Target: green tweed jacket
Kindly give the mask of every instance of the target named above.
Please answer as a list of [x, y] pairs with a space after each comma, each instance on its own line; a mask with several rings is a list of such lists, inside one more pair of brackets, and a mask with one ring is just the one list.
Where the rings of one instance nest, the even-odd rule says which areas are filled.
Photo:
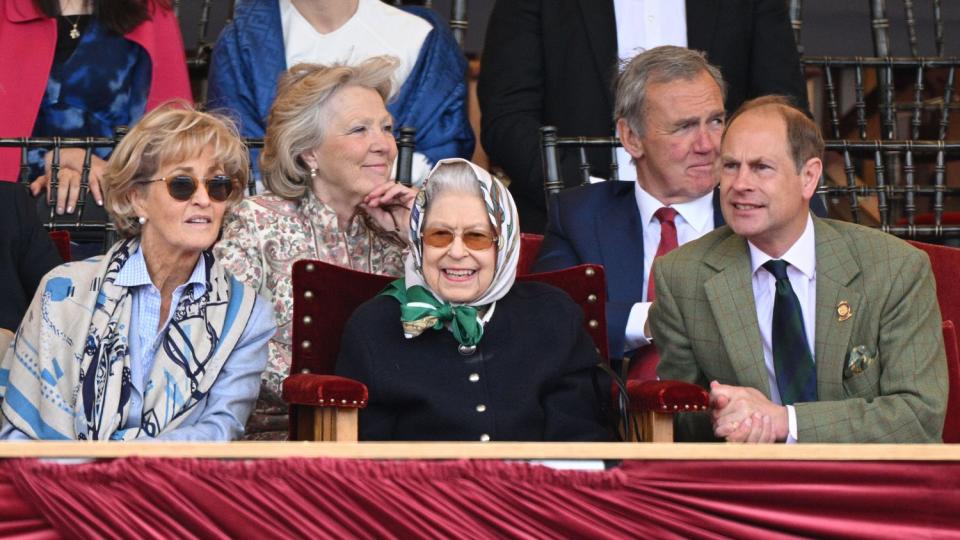
[[[819, 401], [796, 404], [798, 442], [941, 442], [947, 396], [947, 368], [934, 280], [927, 255], [891, 235], [858, 225], [813, 217], [816, 249], [816, 301], [815, 356]], [[708, 388], [711, 381], [756, 388], [769, 398], [771, 382], [766, 371], [753, 293], [749, 251], [746, 241], [725, 226], [660, 258], [654, 266], [656, 299], [650, 314], [650, 327], [661, 358], [658, 370], [659, 377], [694, 382]], [[677, 440], [714, 440], [708, 414], [685, 414], [677, 420]], [[864, 345], [866, 362], [851, 360], [851, 351]]]

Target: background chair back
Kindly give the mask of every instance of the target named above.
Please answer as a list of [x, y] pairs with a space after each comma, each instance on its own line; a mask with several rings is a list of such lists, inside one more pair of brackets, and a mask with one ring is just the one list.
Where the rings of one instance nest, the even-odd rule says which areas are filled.
[[[546, 200], [549, 206], [551, 196], [566, 187], [589, 184], [591, 176], [618, 181], [621, 164], [618, 163], [617, 150], [621, 145], [618, 137], [559, 137], [555, 126], [544, 126], [540, 128], [541, 140], [541, 160]], [[565, 177], [564, 170], [571, 171], [574, 166], [576, 171], [576, 182]]]
[[522, 275], [529, 274], [535, 262], [541, 246], [544, 236], [530, 233], [521, 233], [520, 255], [517, 272], [518, 275]]
[[937, 297], [943, 321], [951, 321], [956, 325], [960, 325], [960, 287], [955, 286], [957, 271], [960, 267], [960, 248], [951, 247], [914, 241], [907, 242], [928, 254], [937, 287]]

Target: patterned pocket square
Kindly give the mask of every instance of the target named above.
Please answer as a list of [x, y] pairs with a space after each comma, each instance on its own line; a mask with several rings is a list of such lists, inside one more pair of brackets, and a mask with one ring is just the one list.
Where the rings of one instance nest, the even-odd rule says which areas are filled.
[[847, 361], [843, 373], [843, 378], [848, 379], [856, 375], [863, 373], [871, 364], [875, 362], [876, 354], [869, 351], [865, 345], [860, 345], [855, 347], [849, 352]]

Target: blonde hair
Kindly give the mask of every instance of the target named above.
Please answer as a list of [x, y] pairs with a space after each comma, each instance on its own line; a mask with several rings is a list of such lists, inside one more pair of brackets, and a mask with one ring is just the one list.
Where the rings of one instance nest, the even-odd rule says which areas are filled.
[[198, 155], [206, 148], [211, 148], [213, 160], [222, 166], [225, 174], [233, 178], [235, 183], [228, 206], [240, 200], [247, 182], [249, 165], [248, 153], [233, 122], [228, 118], [215, 114], [197, 111], [187, 102], [177, 100], [165, 103], [147, 114], [124, 136], [109, 159], [101, 180], [105, 204], [118, 232], [125, 237], [137, 236], [142, 231], [131, 201], [131, 192], [155, 177], [162, 166], [188, 160]]
[[328, 66], [302, 63], [291, 67], [280, 79], [276, 97], [269, 112], [263, 150], [260, 156], [260, 167], [265, 185], [272, 193], [290, 200], [302, 199], [308, 188], [309, 169], [299, 156], [322, 142], [325, 128], [331, 117], [330, 100], [343, 88], [355, 86], [372, 89], [386, 102], [392, 89], [392, 77], [399, 62], [396, 58], [388, 56], [375, 56], [355, 66], [336, 64]]

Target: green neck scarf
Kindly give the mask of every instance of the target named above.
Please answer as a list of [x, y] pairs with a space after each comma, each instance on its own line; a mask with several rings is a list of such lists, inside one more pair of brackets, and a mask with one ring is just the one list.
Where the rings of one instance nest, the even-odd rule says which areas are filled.
[[380, 294], [393, 297], [401, 303], [401, 320], [404, 331], [408, 338], [417, 336], [429, 328], [441, 330], [447, 322], [455, 338], [461, 345], [468, 347], [476, 346], [482, 337], [483, 326], [478, 316], [478, 311], [475, 307], [464, 305], [454, 305], [438, 300], [429, 290], [417, 284], [407, 289], [404, 278], [393, 282]]

